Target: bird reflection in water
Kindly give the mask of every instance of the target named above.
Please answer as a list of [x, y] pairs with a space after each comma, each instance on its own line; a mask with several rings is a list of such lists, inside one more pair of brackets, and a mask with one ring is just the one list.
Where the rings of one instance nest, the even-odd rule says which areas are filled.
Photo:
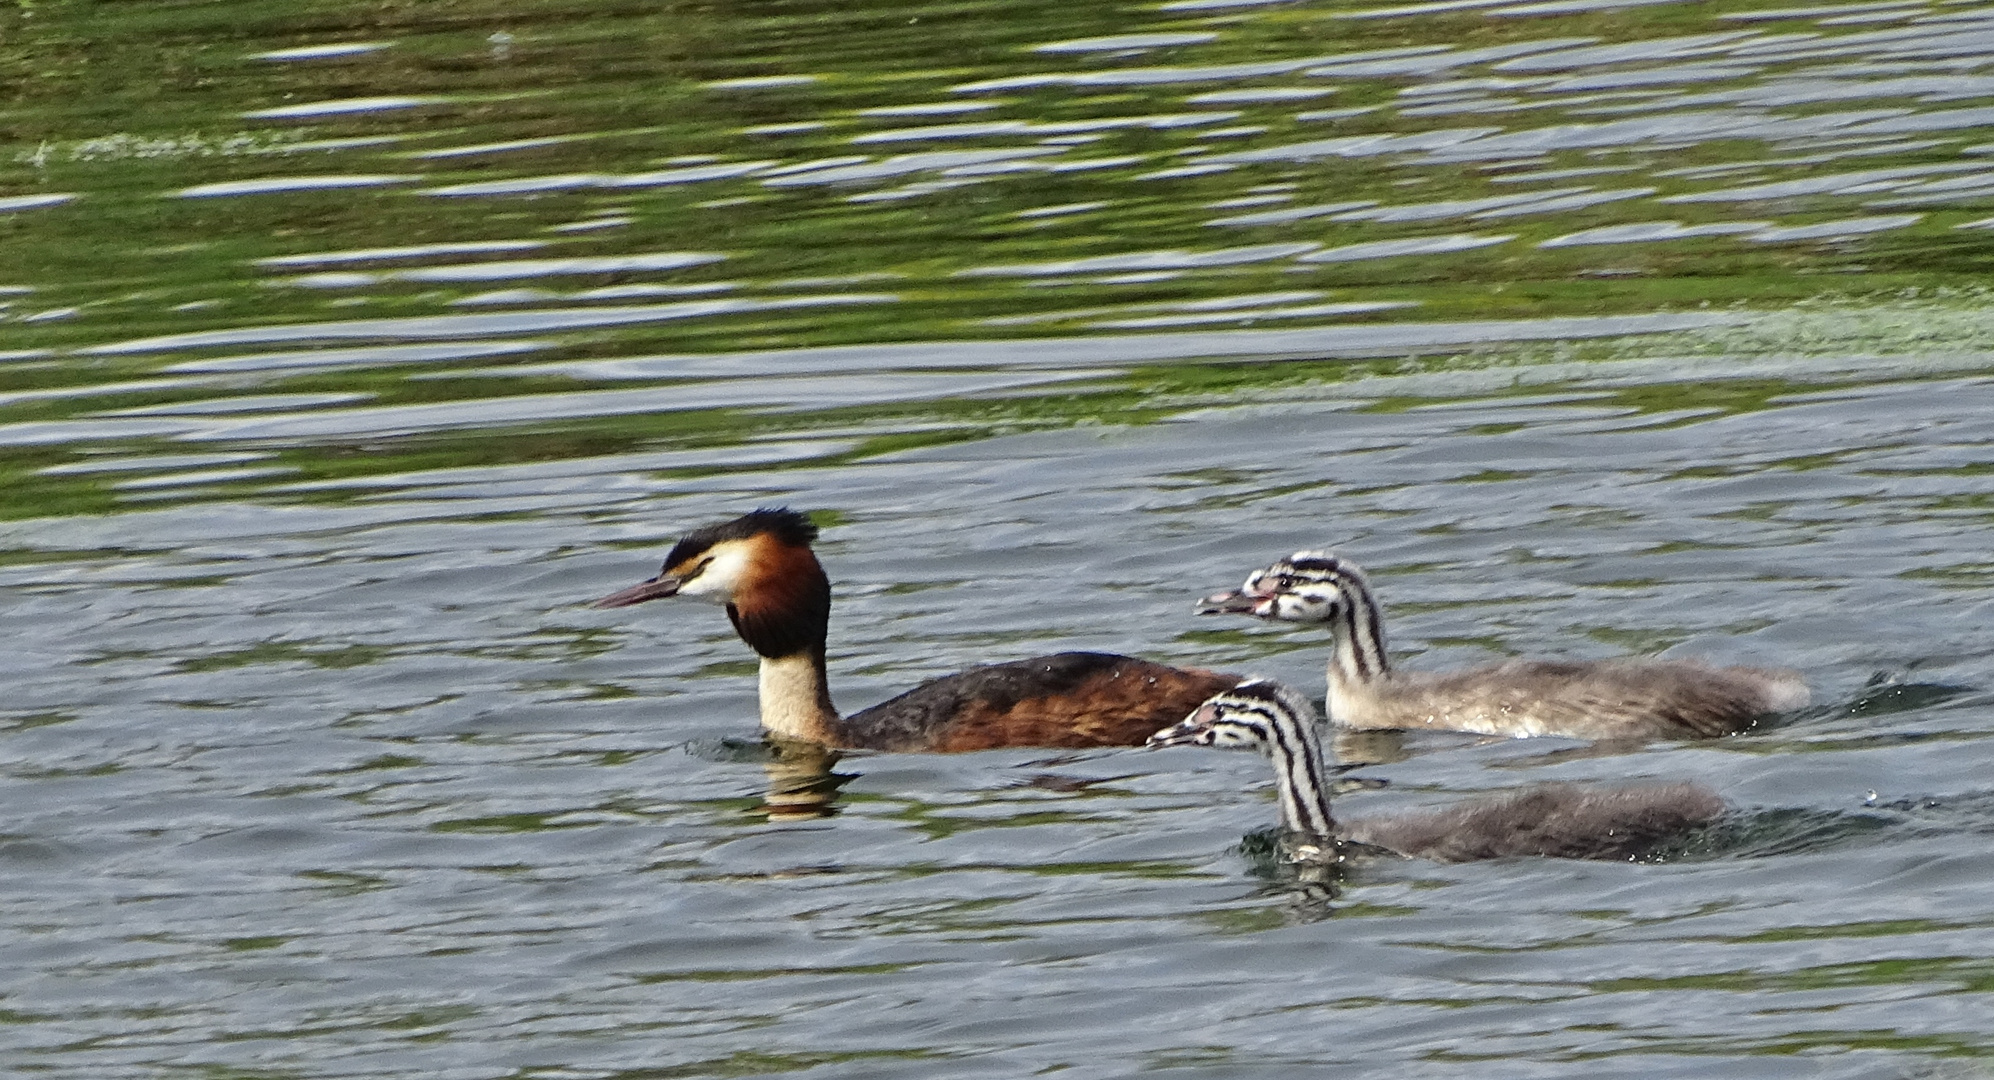
[[770, 734], [762, 742], [766, 750], [763, 766], [767, 779], [767, 790], [759, 811], [772, 823], [797, 822], [829, 817], [838, 812], [836, 804], [840, 789], [858, 775], [831, 771], [841, 756], [840, 752], [817, 743]]
[[1237, 849], [1246, 862], [1248, 873], [1262, 883], [1255, 891], [1256, 895], [1277, 901], [1280, 925], [1313, 923], [1333, 916], [1351, 867], [1348, 848], [1356, 845], [1295, 833], [1277, 827], [1258, 829], [1243, 836]]

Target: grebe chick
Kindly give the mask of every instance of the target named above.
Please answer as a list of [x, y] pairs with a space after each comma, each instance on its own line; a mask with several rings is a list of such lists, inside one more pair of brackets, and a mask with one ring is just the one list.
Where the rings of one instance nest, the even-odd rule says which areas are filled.
[[1186, 720], [1152, 735], [1149, 747], [1200, 745], [1261, 750], [1274, 764], [1284, 828], [1322, 841], [1364, 843], [1410, 857], [1457, 862], [1520, 856], [1621, 860], [1641, 857], [1669, 838], [1719, 818], [1725, 806], [1713, 792], [1689, 782], [1596, 788], [1564, 783], [1543, 784], [1499, 796], [1470, 800], [1437, 810], [1396, 814], [1341, 824], [1332, 817], [1322, 750], [1317, 737], [1314, 705], [1298, 691], [1271, 680], [1250, 679], [1205, 701]]
[[1740, 732], [1765, 715], [1803, 708], [1810, 698], [1798, 671], [1749, 667], [1715, 667], [1691, 661], [1634, 659], [1595, 661], [1519, 660], [1445, 673], [1400, 672], [1388, 664], [1381, 613], [1360, 567], [1328, 551], [1303, 551], [1252, 574], [1241, 590], [1209, 596], [1199, 604], [1198, 612], [1250, 614], [1267, 620], [1329, 625], [1333, 639], [1326, 704], [1333, 724], [1356, 729], [1432, 729], [1521, 737], [1554, 735], [1593, 740], [1714, 737]]
[[759, 703], [762, 726], [772, 734], [841, 748], [953, 752], [1016, 746], [1053, 747], [1140, 745], [1152, 731], [1185, 715], [1203, 699], [1240, 681], [1238, 677], [1197, 669], [1180, 669], [1125, 656], [1087, 652], [1068, 652], [979, 667], [934, 680], [854, 715], [841, 717], [831, 700], [826, 678], [826, 643], [831, 597], [830, 582], [810, 547], [819, 531], [804, 515], [785, 508], [762, 508], [731, 521], [700, 527], [676, 542], [658, 576], [595, 601], [595, 608], [616, 608], [681, 594], [722, 603], [738, 635], [760, 656]]

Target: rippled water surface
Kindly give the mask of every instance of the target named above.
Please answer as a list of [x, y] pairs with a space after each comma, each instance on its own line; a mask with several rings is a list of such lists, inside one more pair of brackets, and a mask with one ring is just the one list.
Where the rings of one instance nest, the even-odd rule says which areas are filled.
[[[124, 3], [36, 0], [0, 14], [0, 654], [0, 1068], [24, 1076], [577, 1078], [745, 1076], [1983, 1076], [1994, 1053], [1993, 661], [1994, 341], [1981, 278], [1994, 255], [1994, 9], [1982, 4], [1472, 0], [1365, 7], [1247, 0], [1088, 4]], [[966, 665], [1071, 647], [1115, 650], [1322, 685], [1319, 635], [1191, 615], [1191, 601], [1298, 547], [1336, 546], [1371, 567], [1401, 660], [1428, 669], [1520, 655], [1712, 657], [1801, 668], [1816, 692], [1808, 711], [1726, 741], [1626, 747], [1436, 736], [1346, 742], [1353, 816], [1552, 779], [1699, 778], [1733, 807], [1724, 823], [1650, 864], [1356, 862], [1336, 881], [1309, 880], [1269, 854], [1270, 776], [1257, 758], [1192, 749], [773, 758], [756, 738], [753, 663], [719, 612], [689, 603], [595, 612], [585, 602], [650, 574], [678, 532], [765, 503], [812, 510], [837, 588], [830, 670], [846, 710]]]

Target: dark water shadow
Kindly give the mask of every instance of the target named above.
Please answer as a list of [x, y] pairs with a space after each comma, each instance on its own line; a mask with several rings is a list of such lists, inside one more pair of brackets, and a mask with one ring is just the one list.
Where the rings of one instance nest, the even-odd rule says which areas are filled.
[[1131, 773], [1092, 777], [1078, 777], [1046, 772], [1033, 774], [1001, 782], [1001, 786], [1008, 788], [1028, 788], [1063, 794], [1077, 794], [1086, 792], [1098, 785], [1132, 779], [1139, 775]]
[[1876, 810], [1898, 814], [1919, 827], [1921, 832], [1966, 832], [1980, 834], [1994, 833], [1994, 791], [1975, 791], [1951, 795], [1920, 795], [1872, 804]]
[[1875, 672], [1852, 700], [1834, 709], [1831, 715], [1850, 718], [1895, 714], [1940, 704], [1974, 692], [1977, 688], [1959, 684], [1903, 681], [1904, 675], [1892, 672]]
[[1886, 815], [1805, 809], [1784, 808], [1776, 809], [1735, 811], [1707, 826], [1692, 831], [1651, 851], [1641, 862], [1705, 861], [1770, 857], [1810, 853], [1854, 843], [1899, 825], [1897, 821]]

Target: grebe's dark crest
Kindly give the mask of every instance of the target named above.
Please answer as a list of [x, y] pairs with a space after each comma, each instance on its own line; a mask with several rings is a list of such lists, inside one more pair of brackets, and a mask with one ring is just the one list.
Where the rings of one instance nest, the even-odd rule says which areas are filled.
[[1675, 836], [1716, 819], [1723, 813], [1723, 802], [1706, 788], [1686, 783], [1591, 787], [1563, 783], [1539, 785], [1504, 795], [1468, 801], [1437, 810], [1396, 814], [1339, 824], [1331, 813], [1329, 780], [1316, 730], [1314, 706], [1299, 692], [1271, 680], [1250, 679], [1203, 702], [1187, 719], [1150, 737], [1150, 747], [1197, 745], [1258, 749], [1269, 758], [1275, 769], [1284, 829], [1317, 841], [1362, 843], [1409, 856], [1452, 862], [1518, 856], [1539, 856], [1614, 860], [1638, 858]]
[[1195, 669], [1181, 669], [1124, 656], [1086, 652], [1068, 652], [979, 667], [936, 680], [852, 716], [839, 716], [828, 691], [825, 652], [831, 597], [830, 581], [811, 548], [818, 529], [804, 515], [785, 508], [762, 508], [732, 520], [699, 528], [674, 544], [658, 576], [596, 601], [595, 607], [621, 607], [670, 596], [691, 596], [722, 602], [740, 638], [759, 655], [761, 722], [773, 733], [839, 747], [915, 751], [965, 751], [1007, 746], [1071, 747], [1140, 744], [1156, 727], [1182, 716], [1199, 701], [1238, 682], [1237, 677]]
[[1387, 657], [1381, 612], [1362, 571], [1351, 561], [1325, 551], [1303, 551], [1252, 574], [1241, 589], [1208, 597], [1198, 605], [1200, 613], [1250, 614], [1261, 619], [1329, 626], [1332, 636], [1327, 702], [1333, 724], [1360, 729], [1437, 729], [1515, 736], [1556, 735], [1590, 739], [1715, 737], [1742, 731], [1764, 716], [1804, 708], [1810, 695], [1800, 673], [1783, 669], [1714, 666], [1678, 660], [1519, 661], [1448, 673], [1412, 673], [1393, 670]]

